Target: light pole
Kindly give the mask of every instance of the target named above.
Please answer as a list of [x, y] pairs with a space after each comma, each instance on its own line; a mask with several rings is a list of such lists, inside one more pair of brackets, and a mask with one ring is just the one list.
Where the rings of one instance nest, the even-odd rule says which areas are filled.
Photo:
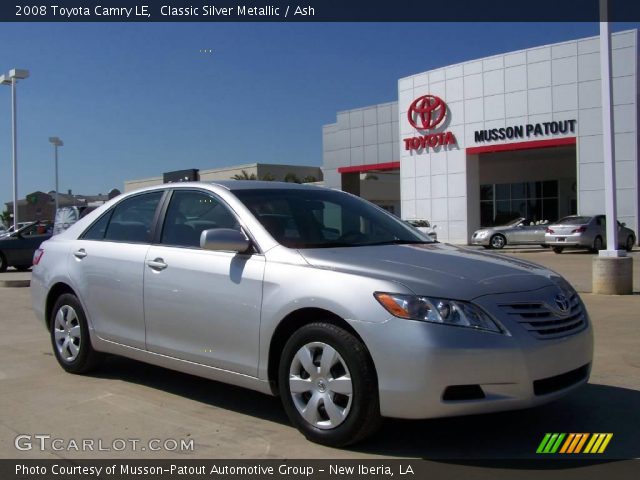
[[55, 202], [54, 221], [55, 223], [55, 217], [57, 213], [59, 206], [59, 202], [58, 197], [59, 199], [58, 188], [58, 148], [64, 145], [62, 141], [59, 137], [49, 137], [49, 141], [54, 147], [55, 169]]
[[17, 189], [17, 113], [16, 88], [17, 80], [27, 79], [29, 75], [29, 70], [19, 69], [13, 69], [7, 74], [0, 76], [0, 84], [5, 85], [11, 85], [12, 93], [12, 156], [13, 178], [13, 221], [14, 231], [17, 231], [18, 218]]

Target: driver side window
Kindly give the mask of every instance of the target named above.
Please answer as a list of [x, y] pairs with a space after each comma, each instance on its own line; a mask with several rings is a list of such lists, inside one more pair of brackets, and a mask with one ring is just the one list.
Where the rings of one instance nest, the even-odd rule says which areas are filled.
[[184, 247], [199, 248], [201, 233], [205, 230], [220, 228], [226, 228], [240, 230], [240, 226], [235, 216], [226, 205], [212, 196], [203, 192], [186, 190], [175, 190], [172, 195], [164, 223], [160, 243], [166, 245]]

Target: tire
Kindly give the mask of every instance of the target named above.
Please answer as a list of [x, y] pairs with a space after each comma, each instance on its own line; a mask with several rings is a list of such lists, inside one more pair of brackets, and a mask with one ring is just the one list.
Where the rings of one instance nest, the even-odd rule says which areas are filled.
[[0, 252], [0, 273], [4, 272], [6, 271], [8, 266], [7, 261], [5, 256]]
[[490, 244], [491, 248], [497, 249], [501, 249], [507, 244], [506, 239], [503, 235], [499, 234], [496, 234], [492, 236], [490, 240]]
[[[357, 338], [344, 329], [329, 323], [317, 322], [303, 326], [290, 337], [282, 352], [279, 367], [279, 391], [284, 408], [290, 420], [308, 440], [333, 447], [340, 447], [358, 442], [375, 432], [381, 423], [377, 382], [373, 364], [365, 347]], [[331, 388], [332, 382], [340, 388], [339, 392]], [[324, 361], [331, 362], [328, 369], [323, 366]], [[297, 390], [292, 393], [292, 378]], [[310, 414], [305, 418], [302, 413], [308, 409]], [[309, 409], [310, 404], [315, 404], [317, 408]], [[331, 406], [328, 413], [326, 406]]]
[[563, 250], [563, 247], [552, 247], [553, 252], [557, 254], [561, 254]]
[[626, 251], [630, 252], [632, 251], [634, 246], [635, 246], [635, 239], [633, 235], [629, 235], [627, 238], [627, 240], [625, 246]]
[[591, 251], [596, 253], [601, 250], [603, 249], [603, 242], [602, 237], [598, 235], [598, 236], [595, 237]]
[[50, 319], [50, 334], [54, 354], [61, 367], [67, 372], [77, 374], [87, 373], [95, 367], [99, 359], [99, 355], [92, 347], [85, 314], [81, 305], [76, 296], [72, 294], [63, 294], [57, 300], [52, 311]]
[[18, 271], [23, 272], [27, 271], [32, 267], [29, 265], [23, 265], [19, 266], [14, 266], [14, 268]]

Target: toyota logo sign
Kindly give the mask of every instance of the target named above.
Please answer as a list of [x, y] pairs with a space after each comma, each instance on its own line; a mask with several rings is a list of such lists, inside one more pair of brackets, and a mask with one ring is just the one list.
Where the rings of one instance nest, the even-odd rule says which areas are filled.
[[444, 120], [447, 108], [446, 103], [439, 97], [432, 95], [424, 95], [415, 99], [410, 106], [407, 114], [409, 123], [415, 128], [419, 130], [430, 130], [435, 128], [441, 124]]

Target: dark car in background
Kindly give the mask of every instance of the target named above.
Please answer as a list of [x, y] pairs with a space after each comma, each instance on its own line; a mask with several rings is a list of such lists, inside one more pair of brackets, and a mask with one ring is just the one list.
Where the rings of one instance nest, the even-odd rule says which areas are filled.
[[20, 271], [27, 271], [31, 266], [34, 253], [39, 247], [41, 243], [51, 238], [53, 226], [51, 223], [33, 222], [15, 231], [0, 238], [0, 272], [5, 272], [10, 265]]

